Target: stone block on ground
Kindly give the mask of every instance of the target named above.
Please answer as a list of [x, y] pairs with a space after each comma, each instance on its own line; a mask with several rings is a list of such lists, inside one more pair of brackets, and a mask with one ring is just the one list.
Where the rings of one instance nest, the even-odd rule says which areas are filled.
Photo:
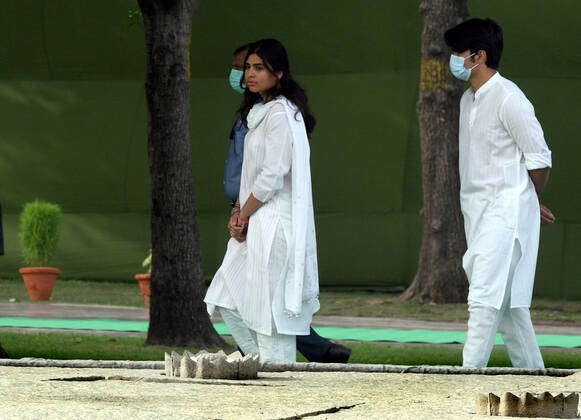
[[479, 394], [476, 399], [476, 408], [477, 414], [495, 416], [524, 417], [532, 418], [536, 417], [551, 418], [577, 418], [577, 414], [579, 399], [578, 393], [573, 392], [566, 396], [562, 393], [554, 396], [548, 392], [544, 392], [540, 394], [524, 393], [520, 398], [512, 393], [506, 392], [499, 397], [493, 393], [485, 394]]
[[258, 355], [248, 355], [243, 357], [239, 351], [235, 352], [228, 356], [222, 350], [216, 353], [200, 352], [194, 355], [186, 350], [182, 356], [173, 351], [171, 354], [165, 353], [165, 373], [167, 377], [197, 378], [202, 379], [228, 379], [233, 380], [244, 379], [256, 379], [258, 376], [259, 359]]
[[239, 362], [238, 375], [238, 379], [244, 380], [249, 379], [255, 379], [258, 377], [259, 355], [252, 355], [250, 354], [243, 357]]
[[196, 361], [192, 358], [192, 354], [190, 352], [186, 351], [182, 357], [180, 364], [180, 377], [185, 378], [194, 378], [196, 375], [197, 365]]
[[214, 364], [211, 356], [203, 355], [195, 359], [197, 364], [195, 377], [201, 379], [218, 379], [214, 377]]
[[166, 352], [164, 354], [164, 365], [165, 373], [166, 377], [170, 377], [173, 376], [173, 371], [172, 358], [170, 354]]
[[180, 367], [182, 356], [177, 353], [178, 352], [172, 351], [171, 355], [172, 361], [172, 369], [171, 367], [172, 374], [171, 376], [175, 377], [179, 377], [180, 375]]
[[238, 370], [239, 372], [239, 360], [226, 357], [215, 358], [213, 362], [214, 374], [215, 379], [239, 379]]

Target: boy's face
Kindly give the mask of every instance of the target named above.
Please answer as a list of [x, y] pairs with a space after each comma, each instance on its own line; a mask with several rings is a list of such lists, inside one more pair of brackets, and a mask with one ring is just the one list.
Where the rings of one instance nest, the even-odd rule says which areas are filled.
[[233, 69], [235, 69], [243, 71], [244, 69], [244, 59], [246, 55], [247, 51], [245, 49], [244, 51], [237, 52], [239, 53], [233, 55], [232, 66]]
[[475, 64], [474, 60], [476, 56], [471, 54], [470, 50], [467, 50], [461, 53], [453, 52], [453, 55], [461, 57], [465, 59], [464, 62], [464, 66], [465, 68], [469, 68], [473, 67], [476, 63]]
[[474, 72], [480, 67], [484, 67], [486, 60], [486, 53], [484, 50], [480, 50], [473, 54], [469, 49], [465, 51], [460, 53], [454, 52], [453, 51], [453, 55], [458, 56], [464, 58], [464, 68], [474, 68]]

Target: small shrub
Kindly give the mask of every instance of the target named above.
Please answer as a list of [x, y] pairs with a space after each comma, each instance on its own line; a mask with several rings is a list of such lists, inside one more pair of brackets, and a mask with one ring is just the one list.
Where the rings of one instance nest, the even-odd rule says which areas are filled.
[[48, 265], [54, 255], [58, 241], [59, 233], [59, 228], [62, 216], [61, 208], [55, 204], [37, 200], [26, 204], [20, 216], [20, 229], [19, 238], [24, 261], [29, 266], [35, 267]]
[[142, 263], [142, 266], [147, 269], [147, 273], [149, 273], [150, 275], [152, 268], [152, 249], [150, 248], [147, 256]]

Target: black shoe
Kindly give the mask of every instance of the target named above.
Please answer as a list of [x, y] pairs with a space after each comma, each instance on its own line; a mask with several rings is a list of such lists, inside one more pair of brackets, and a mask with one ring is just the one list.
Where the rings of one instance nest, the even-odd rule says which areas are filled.
[[328, 350], [323, 357], [319, 362], [322, 363], [347, 363], [350, 357], [352, 350], [349, 348], [340, 344], [332, 343]]

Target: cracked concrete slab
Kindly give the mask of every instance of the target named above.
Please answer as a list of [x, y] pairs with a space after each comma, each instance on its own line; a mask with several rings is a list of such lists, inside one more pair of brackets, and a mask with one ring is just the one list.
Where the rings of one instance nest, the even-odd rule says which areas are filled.
[[111, 420], [119, 418], [144, 419], [162, 418], [183, 419], [288, 419], [302, 418], [355, 419], [452, 419], [485, 418], [476, 414], [475, 401], [477, 394], [491, 392], [498, 394], [508, 391], [518, 394], [525, 392], [581, 392], [581, 373], [563, 377], [504, 375], [499, 376], [334, 372], [302, 372], [260, 373], [258, 379], [253, 381], [236, 381], [165, 378], [160, 370], [0, 367], [0, 419], [67, 419], [90, 418]]

